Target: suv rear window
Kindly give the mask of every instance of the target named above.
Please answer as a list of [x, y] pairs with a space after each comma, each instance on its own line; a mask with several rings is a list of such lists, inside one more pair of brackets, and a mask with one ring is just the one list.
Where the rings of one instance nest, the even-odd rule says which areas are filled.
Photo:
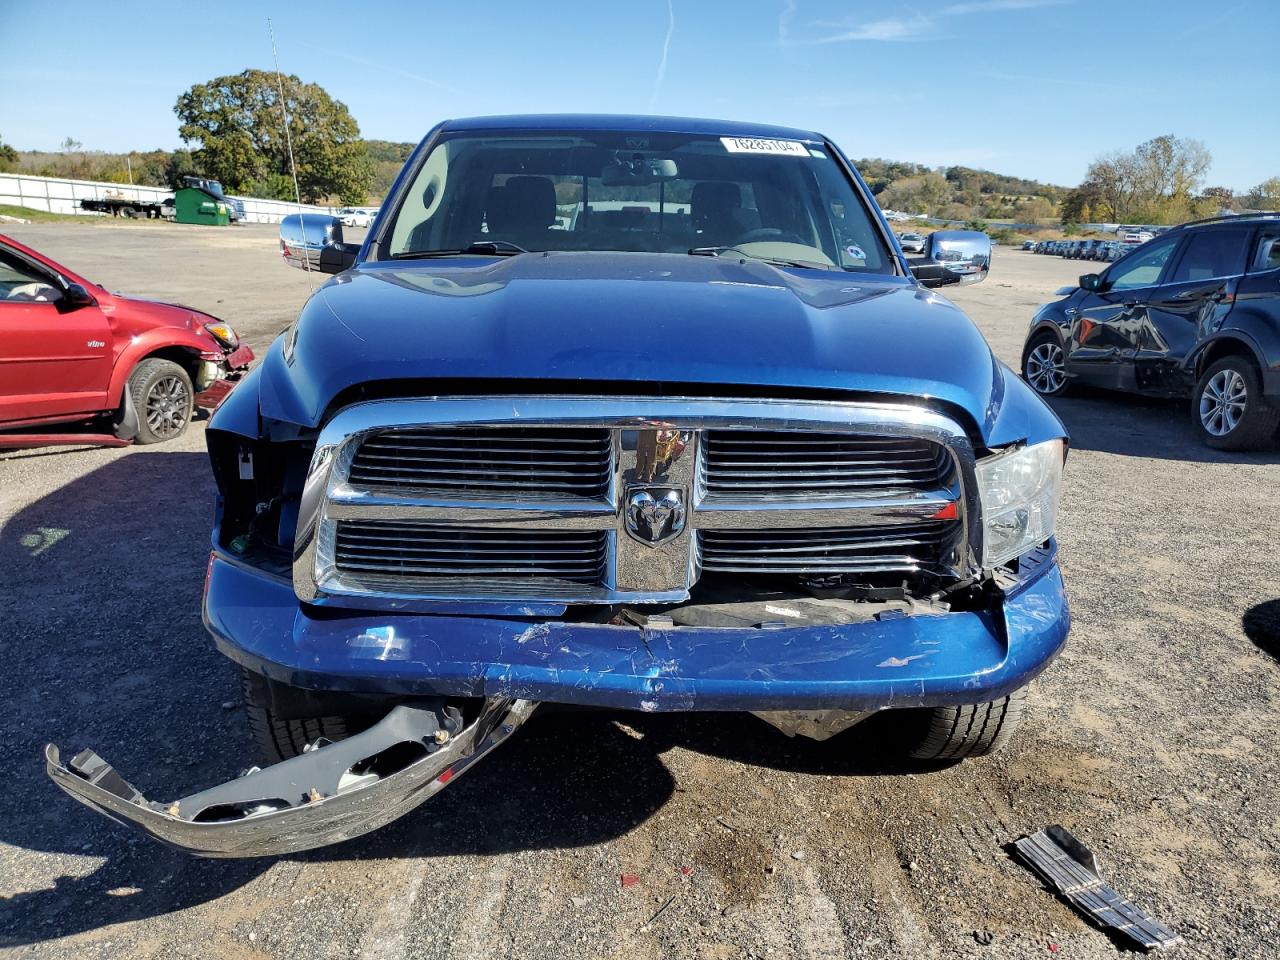
[[1189, 239], [1185, 250], [1167, 282], [1172, 283], [1193, 282], [1243, 274], [1250, 230], [1246, 228], [1203, 230], [1193, 233]]
[[1280, 268], [1280, 235], [1272, 232], [1262, 233], [1259, 238], [1256, 255], [1251, 270], [1256, 271], [1266, 271]]

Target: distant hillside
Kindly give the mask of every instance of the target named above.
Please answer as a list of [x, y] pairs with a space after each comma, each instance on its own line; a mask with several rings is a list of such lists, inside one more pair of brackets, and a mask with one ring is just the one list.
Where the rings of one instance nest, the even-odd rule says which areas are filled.
[[1013, 218], [1027, 222], [1054, 217], [1059, 203], [1069, 188], [962, 166], [930, 168], [918, 164], [867, 157], [854, 163], [876, 196], [881, 207], [957, 220]]
[[366, 148], [374, 169], [374, 179], [370, 191], [370, 196], [379, 201], [385, 197], [404, 163], [417, 144], [413, 143], [402, 143], [379, 140], [365, 140]]
[[[934, 169], [913, 163], [870, 158], [855, 163], [883, 207], [962, 220], [979, 218], [1035, 220], [1053, 217], [1067, 188], [961, 166]], [[126, 183], [175, 187], [183, 175], [197, 173], [187, 151], [154, 149], [127, 154], [85, 150], [72, 140], [59, 152], [17, 151], [16, 172], [38, 175]], [[376, 203], [384, 197], [416, 143], [366, 140], [367, 153], [375, 171], [369, 200]]]

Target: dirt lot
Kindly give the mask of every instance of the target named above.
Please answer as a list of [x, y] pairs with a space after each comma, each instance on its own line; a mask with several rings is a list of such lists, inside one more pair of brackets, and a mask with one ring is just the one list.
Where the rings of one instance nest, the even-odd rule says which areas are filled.
[[[788, 740], [753, 718], [576, 714], [536, 717], [511, 745], [417, 812], [382, 832], [338, 847], [270, 862], [199, 862], [139, 839], [70, 801], [45, 780], [39, 750], [48, 739], [72, 749], [91, 744], [157, 799], [230, 777], [249, 760], [248, 738], [232, 671], [207, 640], [198, 616], [211, 498], [201, 425], [177, 444], [135, 449], [0, 453], [0, 702], [0, 765], [7, 777], [0, 827], [0, 953], [49, 957], [614, 957], [618, 958], [1114, 956], [1117, 945], [1073, 915], [1005, 854], [1002, 844], [1051, 822], [1065, 824], [1095, 848], [1115, 884], [1186, 935], [1188, 957], [1271, 957], [1280, 939], [1280, 600], [1275, 502], [1280, 453], [1218, 454], [1197, 445], [1183, 406], [1089, 395], [1056, 404], [1073, 437], [1059, 534], [1076, 624], [1066, 652], [1036, 684], [1036, 709], [1013, 752], [936, 771], [906, 767], [880, 751], [874, 725], [824, 744]], [[114, 289], [185, 302], [229, 319], [259, 351], [290, 320], [308, 291], [307, 277], [280, 264], [271, 230], [46, 224], [6, 229]], [[1001, 249], [988, 283], [955, 292], [1004, 360], [1015, 364], [1029, 314], [1082, 265]], [[621, 872], [641, 879], [622, 890]]]

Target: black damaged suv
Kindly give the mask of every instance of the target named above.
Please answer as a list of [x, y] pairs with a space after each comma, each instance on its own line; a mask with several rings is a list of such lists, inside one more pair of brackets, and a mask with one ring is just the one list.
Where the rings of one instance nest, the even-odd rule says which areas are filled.
[[1074, 382], [1153, 396], [1191, 397], [1193, 420], [1207, 445], [1220, 449], [1248, 449], [1270, 444], [1280, 423], [1280, 212], [1216, 218], [1184, 224], [1135, 249], [1100, 273], [1081, 276], [1079, 286], [1057, 291], [1066, 298], [1044, 305], [1034, 316], [1023, 352], [1021, 373], [1034, 390], [1046, 396], [1062, 395]]

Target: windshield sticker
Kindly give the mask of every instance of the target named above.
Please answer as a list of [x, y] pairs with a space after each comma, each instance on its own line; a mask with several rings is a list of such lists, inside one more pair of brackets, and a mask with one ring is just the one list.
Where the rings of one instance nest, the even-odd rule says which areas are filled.
[[855, 244], [851, 244], [846, 247], [846, 253], [852, 258], [866, 261], [866, 256], [865, 251], [859, 246]]
[[721, 137], [721, 142], [729, 153], [741, 153], [797, 156], [807, 158], [810, 151], [799, 141], [730, 137]]

